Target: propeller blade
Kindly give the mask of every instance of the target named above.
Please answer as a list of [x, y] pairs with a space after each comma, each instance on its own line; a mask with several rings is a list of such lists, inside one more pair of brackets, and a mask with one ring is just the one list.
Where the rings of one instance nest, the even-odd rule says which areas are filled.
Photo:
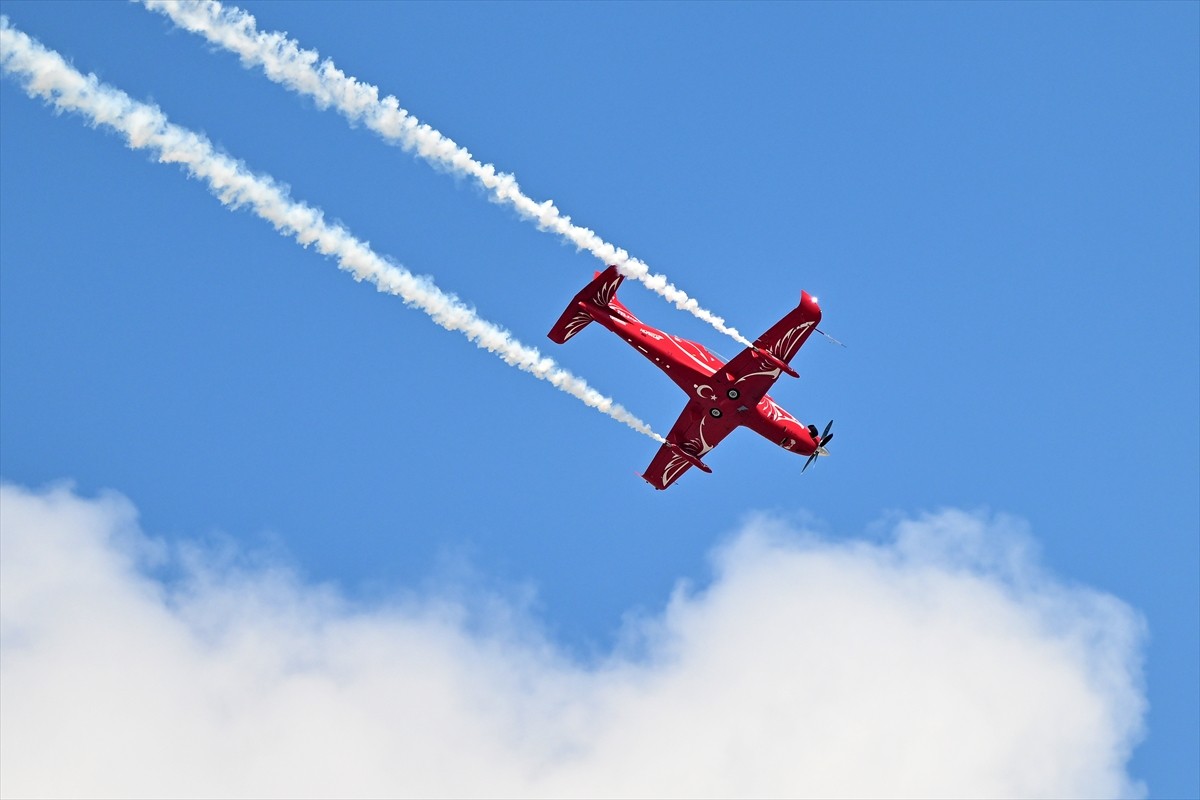
[[822, 434], [822, 438], [829, 435], [833, 422], [832, 418], [827, 424]]
[[834, 438], [834, 434], [830, 433], [821, 438], [819, 446], [823, 448]]
[[802, 474], [806, 470], [811, 463], [817, 458], [818, 454], [819, 453], [815, 452], [809, 456], [802, 470]]

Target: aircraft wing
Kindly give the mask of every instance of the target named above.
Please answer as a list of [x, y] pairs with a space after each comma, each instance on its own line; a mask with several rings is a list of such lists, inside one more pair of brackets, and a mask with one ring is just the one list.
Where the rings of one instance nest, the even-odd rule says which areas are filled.
[[814, 330], [821, 319], [821, 312], [814, 299], [803, 291], [800, 303], [754, 342], [754, 346], [744, 350], [720, 369], [721, 385], [736, 389], [748, 408], [756, 405], [785, 370], [794, 375], [789, 363]]
[[789, 363], [814, 330], [821, 319], [821, 311], [815, 299], [806, 292], [802, 292], [800, 303], [754, 342], [755, 347], [770, 352], [785, 363]]
[[728, 417], [715, 418], [709, 415], [709, 405], [693, 400], [688, 403], [666, 438], [667, 442], [662, 445], [642, 477], [657, 489], [666, 489], [691, 467], [698, 465], [707, 470], [701, 459], [741, 423]]

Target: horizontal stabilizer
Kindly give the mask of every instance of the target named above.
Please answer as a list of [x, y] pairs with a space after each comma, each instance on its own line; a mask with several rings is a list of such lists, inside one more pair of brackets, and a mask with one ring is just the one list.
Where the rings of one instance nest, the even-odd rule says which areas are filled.
[[604, 308], [613, 303], [620, 304], [616, 300], [616, 291], [624, 279], [615, 266], [611, 266], [602, 272], [595, 273], [595, 278], [574, 297], [548, 334], [548, 339], [562, 345], [594, 320], [589, 308]]
[[549, 340], [561, 345], [571, 338], [594, 320], [585, 308], [573, 302], [564, 312], [548, 334]]

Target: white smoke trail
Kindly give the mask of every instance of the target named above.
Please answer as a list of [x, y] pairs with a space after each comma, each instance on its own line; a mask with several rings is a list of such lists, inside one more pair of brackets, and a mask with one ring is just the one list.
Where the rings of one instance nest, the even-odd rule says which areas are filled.
[[0, 62], [4, 73], [18, 79], [29, 96], [40, 97], [57, 110], [78, 112], [94, 125], [105, 126], [122, 134], [131, 148], [150, 150], [160, 162], [181, 164], [189, 174], [205, 182], [222, 203], [231, 208], [248, 207], [283, 234], [293, 236], [302, 246], [314, 245], [319, 252], [334, 259], [357, 280], [369, 280], [381, 291], [400, 296], [408, 305], [421, 309], [446, 330], [458, 331], [480, 347], [653, 439], [663, 441], [649, 426], [538, 351], [517, 341], [510, 333], [485, 320], [456, 298], [439, 290], [428, 277], [418, 276], [384, 259], [342, 227], [325, 222], [321, 211], [291, 199], [285, 189], [270, 179], [252, 174], [243, 164], [217, 152], [204, 136], [169, 122], [161, 109], [136, 101], [114, 87], [101, 83], [93, 73], [85, 76], [73, 68], [56, 52], [48, 49], [11, 25], [7, 18], [0, 15]]
[[258, 32], [255, 17], [238, 8], [224, 6], [217, 0], [141, 0], [148, 9], [167, 15], [176, 26], [204, 36], [209, 42], [239, 55], [245, 65], [259, 65], [271, 80], [312, 98], [321, 107], [333, 106], [352, 122], [362, 123], [387, 140], [435, 164], [477, 180], [495, 201], [511, 205], [522, 216], [537, 223], [540, 229], [552, 231], [607, 264], [615, 264], [624, 275], [640, 281], [652, 291], [744, 345], [751, 345], [740, 333], [668, 281], [664, 275], [651, 273], [648, 265], [600, 238], [594, 231], [576, 225], [549, 200], [539, 203], [524, 194], [511, 174], [498, 172], [494, 166], [477, 161], [470, 152], [400, 107], [394, 94], [380, 99], [379, 88], [346, 75], [329, 58], [321, 62], [317, 51], [301, 49], [299, 43], [278, 32]]

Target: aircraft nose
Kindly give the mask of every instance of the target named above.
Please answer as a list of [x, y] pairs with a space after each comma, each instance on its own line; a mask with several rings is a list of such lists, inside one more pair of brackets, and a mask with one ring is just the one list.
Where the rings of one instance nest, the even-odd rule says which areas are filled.
[[794, 446], [790, 449], [798, 453], [805, 454], [815, 451], [816, 447], [816, 442], [811, 435], [810, 431], [802, 426], [793, 431]]

